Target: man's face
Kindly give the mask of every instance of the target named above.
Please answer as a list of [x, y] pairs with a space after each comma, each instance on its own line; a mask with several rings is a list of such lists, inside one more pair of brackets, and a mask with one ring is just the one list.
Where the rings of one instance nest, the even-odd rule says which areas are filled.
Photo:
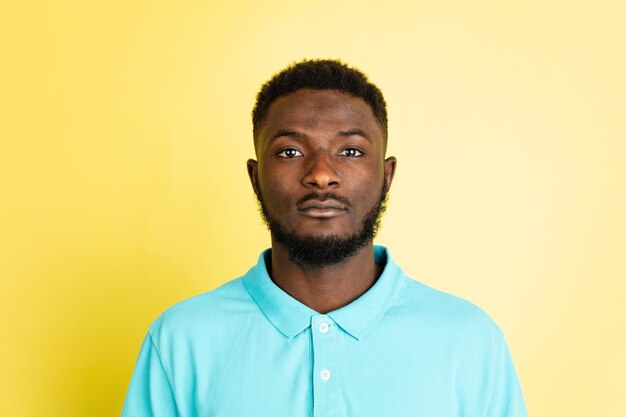
[[[294, 241], [316, 243], [322, 247], [334, 244], [343, 244], [360, 236], [360, 241], [351, 245], [361, 247], [372, 240], [371, 233], [364, 233], [364, 227], [373, 228], [384, 196], [391, 183], [395, 169], [395, 158], [384, 159], [385, 148], [382, 131], [368, 104], [361, 99], [335, 90], [320, 90], [302, 89], [274, 100], [259, 133], [256, 150], [258, 161], [248, 160], [248, 169], [252, 183], [275, 240], [288, 246]], [[297, 250], [306, 251], [306, 247]]]

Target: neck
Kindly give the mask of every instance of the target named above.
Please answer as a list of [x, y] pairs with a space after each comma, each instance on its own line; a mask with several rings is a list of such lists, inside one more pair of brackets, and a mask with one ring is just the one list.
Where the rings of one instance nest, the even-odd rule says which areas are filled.
[[336, 310], [354, 301], [367, 291], [376, 281], [382, 272], [383, 265], [376, 265], [374, 258], [373, 246], [371, 242], [362, 248], [354, 255], [341, 263], [312, 269], [304, 269], [290, 260], [287, 249], [279, 243], [272, 241], [271, 266], [268, 270], [274, 283], [291, 296], [314, 310], [323, 314]]

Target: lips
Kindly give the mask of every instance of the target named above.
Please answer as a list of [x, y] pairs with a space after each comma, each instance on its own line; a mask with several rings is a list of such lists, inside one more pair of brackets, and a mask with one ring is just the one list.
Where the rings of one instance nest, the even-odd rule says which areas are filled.
[[305, 202], [298, 206], [298, 210], [308, 216], [318, 218], [328, 218], [338, 216], [346, 212], [346, 206], [338, 201], [330, 199], [326, 200], [317, 200], [313, 199]]

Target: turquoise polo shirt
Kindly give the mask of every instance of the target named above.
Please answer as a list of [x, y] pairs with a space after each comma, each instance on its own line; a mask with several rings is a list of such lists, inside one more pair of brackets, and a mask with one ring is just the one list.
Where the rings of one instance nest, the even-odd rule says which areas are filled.
[[327, 314], [319, 314], [290, 296], [273, 283], [266, 269], [267, 250], [260, 255], [258, 263], [243, 276], [216, 289], [181, 302], [166, 310], [151, 326], [142, 346], [123, 409], [122, 417], [414, 417], [526, 417], [527, 413], [517, 376], [502, 332], [482, 310], [467, 301], [433, 289], [407, 277], [391, 258], [386, 247], [375, 246], [375, 261], [385, 265], [383, 273], [368, 291], [349, 305]]

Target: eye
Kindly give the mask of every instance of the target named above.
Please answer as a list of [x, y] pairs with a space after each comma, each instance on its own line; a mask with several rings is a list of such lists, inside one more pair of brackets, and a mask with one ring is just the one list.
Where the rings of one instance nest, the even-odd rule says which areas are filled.
[[277, 153], [277, 156], [284, 158], [291, 158], [303, 156], [301, 152], [296, 149], [292, 148], [287, 148]]
[[348, 148], [346, 149], [345, 149], [338, 154], [341, 156], [354, 157], [358, 157], [363, 155], [363, 152], [355, 148]]

